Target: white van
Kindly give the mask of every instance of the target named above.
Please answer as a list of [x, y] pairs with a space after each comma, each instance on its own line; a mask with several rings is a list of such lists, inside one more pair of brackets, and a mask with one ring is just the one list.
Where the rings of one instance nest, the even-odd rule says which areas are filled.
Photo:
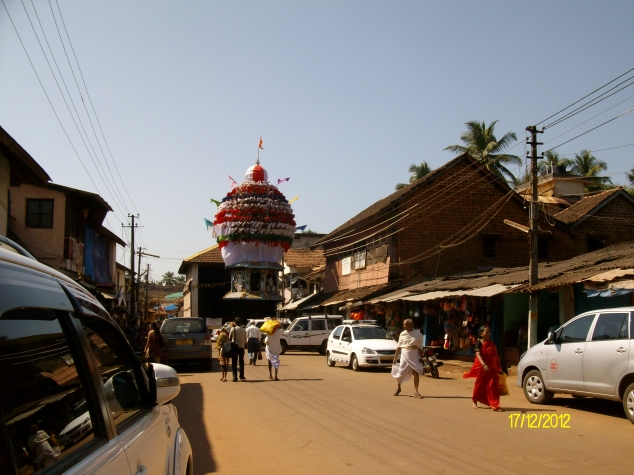
[[313, 316], [304, 316], [296, 318], [293, 322], [283, 334], [280, 341], [282, 348], [282, 355], [289, 349], [295, 350], [314, 351], [318, 351], [321, 355], [325, 355], [329, 335], [335, 328], [343, 323], [343, 316], [339, 315], [315, 315]]

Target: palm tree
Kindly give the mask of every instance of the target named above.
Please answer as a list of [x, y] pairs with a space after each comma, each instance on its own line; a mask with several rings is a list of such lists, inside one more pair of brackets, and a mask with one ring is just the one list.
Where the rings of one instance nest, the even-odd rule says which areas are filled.
[[170, 271], [169, 271], [164, 274], [163, 274], [161, 282], [162, 283], [167, 286], [171, 286], [175, 285], [176, 279], [174, 273]]
[[185, 276], [181, 274], [174, 278], [176, 286], [177, 285], [184, 285], [186, 281], [185, 278]]
[[626, 172], [629, 182], [630, 180], [630, 185], [634, 186], [634, 167], [633, 167], [630, 172]]
[[[413, 164], [409, 166], [409, 171], [411, 174], [409, 181], [410, 184], [422, 178], [432, 171], [429, 165], [426, 161], [422, 161], [420, 165]], [[396, 185], [395, 189], [399, 190], [409, 185], [400, 183]]]
[[570, 161], [571, 167], [571, 172], [577, 175], [582, 176], [593, 182], [586, 187], [586, 191], [597, 191], [611, 188], [612, 183], [610, 177], [603, 177], [599, 176], [600, 172], [607, 171], [607, 164], [593, 156], [589, 150], [582, 150]]
[[544, 161], [540, 162], [539, 167], [539, 172], [542, 174], [549, 174], [552, 166], [563, 166], [567, 167], [571, 165], [571, 160], [566, 158], [562, 157], [558, 152], [550, 150], [544, 153]]
[[509, 147], [512, 142], [517, 140], [516, 134], [511, 131], [506, 133], [499, 141], [494, 134], [494, 130], [497, 119], [486, 126], [485, 122], [470, 121], [465, 124], [468, 130], [459, 137], [465, 145], [456, 144], [448, 146], [443, 150], [449, 150], [458, 154], [467, 153], [477, 160], [486, 164], [486, 168], [503, 180], [513, 183], [515, 178], [513, 173], [506, 167], [509, 165], [521, 165], [522, 161], [519, 156], [502, 153]]

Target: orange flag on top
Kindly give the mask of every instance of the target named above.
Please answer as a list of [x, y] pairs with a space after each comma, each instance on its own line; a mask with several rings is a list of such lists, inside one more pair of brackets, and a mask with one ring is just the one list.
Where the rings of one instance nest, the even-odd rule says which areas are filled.
[[259, 145], [259, 149], [263, 149], [263, 141], [261, 136], [260, 138]]

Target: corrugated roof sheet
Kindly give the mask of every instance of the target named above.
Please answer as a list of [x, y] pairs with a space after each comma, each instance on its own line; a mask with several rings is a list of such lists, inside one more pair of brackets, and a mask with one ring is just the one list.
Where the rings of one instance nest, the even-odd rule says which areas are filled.
[[388, 284], [381, 284], [367, 287], [363, 287], [355, 289], [345, 290], [323, 294], [315, 300], [311, 300], [307, 305], [300, 306], [301, 309], [307, 309], [320, 307], [356, 300], [362, 300], [370, 297], [378, 293], [394, 287], [394, 284]]

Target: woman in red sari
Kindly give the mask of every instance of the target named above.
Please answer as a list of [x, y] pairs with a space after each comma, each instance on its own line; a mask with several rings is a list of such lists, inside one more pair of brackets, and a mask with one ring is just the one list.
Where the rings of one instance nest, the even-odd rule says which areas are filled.
[[473, 403], [473, 408], [477, 408], [478, 402], [490, 407], [494, 411], [501, 411], [499, 401], [500, 394], [499, 387], [499, 374], [501, 370], [498, 354], [496, 346], [491, 340], [490, 328], [486, 326], [481, 326], [478, 332], [479, 340], [475, 345], [476, 358], [471, 370], [467, 373], [463, 373], [463, 378], [475, 377], [476, 379], [474, 386], [472, 399]]

